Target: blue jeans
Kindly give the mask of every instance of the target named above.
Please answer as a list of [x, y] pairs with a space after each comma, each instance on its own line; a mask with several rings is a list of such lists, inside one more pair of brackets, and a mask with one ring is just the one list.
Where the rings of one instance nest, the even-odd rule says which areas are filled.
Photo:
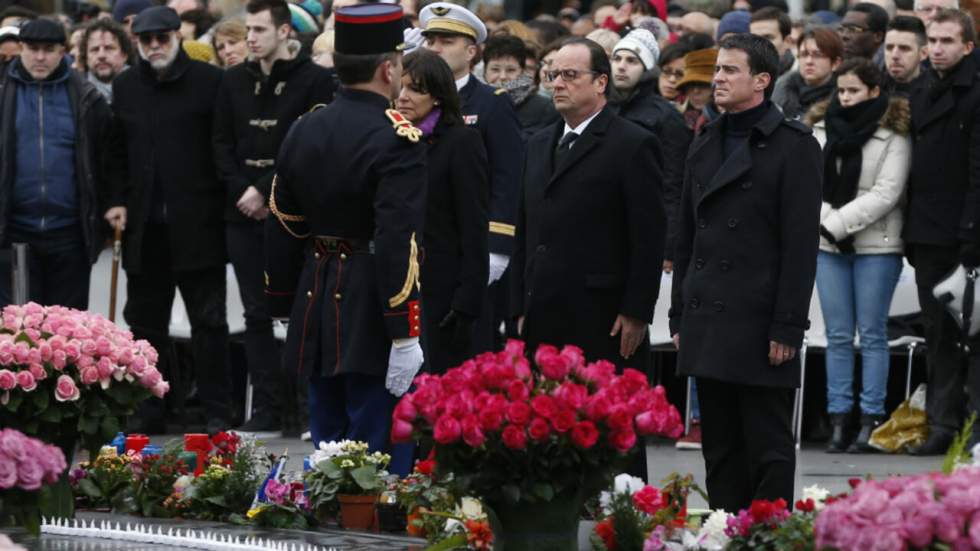
[[845, 255], [820, 251], [818, 255], [816, 282], [826, 327], [828, 344], [826, 356], [828, 413], [849, 413], [853, 407], [854, 337], [856, 327], [860, 338], [863, 372], [860, 400], [861, 413], [871, 415], [883, 415], [889, 365], [887, 323], [890, 304], [902, 267], [902, 260], [899, 254]]

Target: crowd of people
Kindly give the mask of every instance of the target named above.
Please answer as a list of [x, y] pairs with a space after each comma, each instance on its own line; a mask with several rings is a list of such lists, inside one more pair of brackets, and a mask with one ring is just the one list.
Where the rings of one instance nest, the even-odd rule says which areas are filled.
[[[196, 386], [210, 432], [240, 423], [230, 408], [225, 264], [231, 262], [244, 305], [246, 365], [255, 389], [254, 416], [239, 429], [246, 432], [295, 431], [295, 396], [309, 392], [310, 428], [316, 441], [353, 437], [383, 448], [392, 407], [419, 368], [438, 374], [515, 336], [536, 344], [579, 345], [590, 359], [649, 369], [648, 329], [655, 308], [669, 308], [680, 375], [693, 378], [692, 429], [677, 446], [704, 449], [712, 506], [738, 510], [752, 497], [791, 498], [794, 457], [790, 417], [811, 293], [815, 284], [827, 329], [827, 409], [833, 430], [827, 452], [868, 453], [871, 432], [884, 421], [888, 365], [887, 313], [905, 260], [914, 266], [928, 349], [927, 439], [913, 454], [945, 453], [967, 411], [980, 411], [980, 360], [932, 289], [957, 266], [980, 266], [980, 72], [974, 19], [953, 0], [873, 0], [835, 5], [815, 1], [808, 16], [792, 18], [784, 0], [564, 0], [561, 5], [475, 1], [471, 5], [415, 0], [360, 9], [358, 0], [168, 0], [117, 0], [110, 6], [79, 3], [74, 13], [41, 15], [20, 4], [0, 10], [0, 269], [10, 273], [12, 243], [28, 244], [30, 300], [87, 309], [91, 269], [113, 229], [122, 231], [128, 298], [122, 314], [135, 335], [168, 352], [171, 306], [179, 288], [191, 323]], [[165, 431], [164, 402], [150, 399], [135, 420], [143, 433]], [[672, 273], [672, 304], [656, 304], [662, 273]], [[275, 318], [291, 320], [284, 347], [273, 336]], [[0, 277], [0, 303], [12, 301], [10, 278]], [[861, 382], [855, 386], [855, 336], [861, 357]]]

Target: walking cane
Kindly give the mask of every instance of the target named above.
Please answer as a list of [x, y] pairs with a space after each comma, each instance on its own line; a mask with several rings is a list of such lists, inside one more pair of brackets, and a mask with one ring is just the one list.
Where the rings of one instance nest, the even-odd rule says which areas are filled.
[[121, 237], [122, 231], [120, 226], [116, 226], [114, 232], [110, 288], [109, 319], [111, 322], [115, 322], [118, 279], [119, 266], [121, 255]]

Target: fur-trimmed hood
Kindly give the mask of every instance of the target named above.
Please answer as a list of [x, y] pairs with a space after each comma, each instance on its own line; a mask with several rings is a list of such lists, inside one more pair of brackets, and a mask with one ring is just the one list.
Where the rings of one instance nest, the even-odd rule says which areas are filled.
[[[898, 96], [890, 97], [888, 108], [880, 120], [879, 126], [900, 135], [905, 136], [909, 134], [911, 125], [911, 112], [909, 103], [906, 98]], [[813, 105], [804, 118], [803, 122], [811, 127], [824, 120], [831, 100], [824, 100]]]

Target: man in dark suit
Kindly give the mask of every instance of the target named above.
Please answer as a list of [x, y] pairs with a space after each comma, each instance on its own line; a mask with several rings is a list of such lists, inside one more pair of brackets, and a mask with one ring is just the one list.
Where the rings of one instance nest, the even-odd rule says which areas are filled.
[[494, 88], [479, 81], [471, 72], [472, 65], [478, 60], [480, 45], [486, 40], [487, 32], [485, 25], [477, 16], [465, 8], [448, 2], [433, 2], [421, 10], [419, 16], [426, 42], [424, 47], [439, 54], [449, 65], [453, 73], [460, 96], [464, 123], [479, 130], [486, 148], [490, 167], [489, 239], [489, 301], [478, 323], [477, 349], [484, 351], [497, 348], [501, 343], [496, 341], [496, 329], [506, 314], [505, 276], [513, 246], [514, 220], [518, 201], [520, 173], [524, 153], [520, 124], [505, 90]]
[[[266, 291], [271, 316], [291, 319], [285, 347], [284, 369], [310, 383], [310, 426], [314, 442], [349, 439], [367, 442], [372, 450], [388, 450], [390, 421], [397, 397], [405, 393], [423, 361], [419, 293], [419, 255], [426, 205], [426, 150], [419, 141], [423, 133], [390, 106], [401, 86], [401, 7], [377, 3], [343, 7], [336, 11], [335, 65], [342, 87], [331, 105], [302, 117], [293, 125], [280, 150], [269, 205], [272, 215], [266, 221]], [[411, 454], [394, 460], [391, 471], [407, 475]]]
[[738, 34], [722, 39], [713, 81], [715, 102], [726, 114], [708, 124], [691, 145], [679, 211], [670, 329], [679, 350], [678, 373], [696, 377], [701, 416], [702, 443], [710, 508], [736, 511], [748, 507], [753, 499], [793, 499], [795, 448], [791, 425], [795, 389], [800, 384], [800, 365], [795, 353], [802, 343], [815, 276], [822, 180], [822, 153], [806, 125], [788, 120], [769, 99], [779, 67], [778, 52], [768, 39], [750, 34]]
[[532, 137], [528, 145], [513, 261], [512, 311], [531, 350], [540, 344], [581, 346], [588, 360], [606, 359], [619, 365], [645, 368], [650, 353], [644, 342], [659, 291], [666, 223], [661, 194], [661, 168], [658, 163], [659, 145], [655, 135], [613, 114], [607, 103], [610, 74], [609, 60], [602, 48], [590, 40], [574, 39], [560, 49], [547, 75], [554, 84], [554, 104], [564, 120]]
[[[936, 12], [927, 28], [930, 65], [925, 86], [912, 98], [913, 145], [911, 170], [908, 182], [908, 206], [903, 236], [910, 261], [915, 268], [918, 295], [924, 316], [928, 366], [926, 411], [929, 428], [928, 440], [910, 452], [915, 455], [940, 455], [945, 453], [963, 420], [964, 386], [969, 390], [969, 410], [980, 411], [980, 369], [977, 343], [971, 343], [969, 362], [961, 347], [961, 331], [944, 307], [932, 294], [934, 286], [960, 264], [969, 267], [980, 266], [980, 90], [980, 64], [970, 55], [977, 38], [972, 18], [963, 11], [946, 9]], [[980, 425], [975, 425], [971, 445], [980, 442]]]

